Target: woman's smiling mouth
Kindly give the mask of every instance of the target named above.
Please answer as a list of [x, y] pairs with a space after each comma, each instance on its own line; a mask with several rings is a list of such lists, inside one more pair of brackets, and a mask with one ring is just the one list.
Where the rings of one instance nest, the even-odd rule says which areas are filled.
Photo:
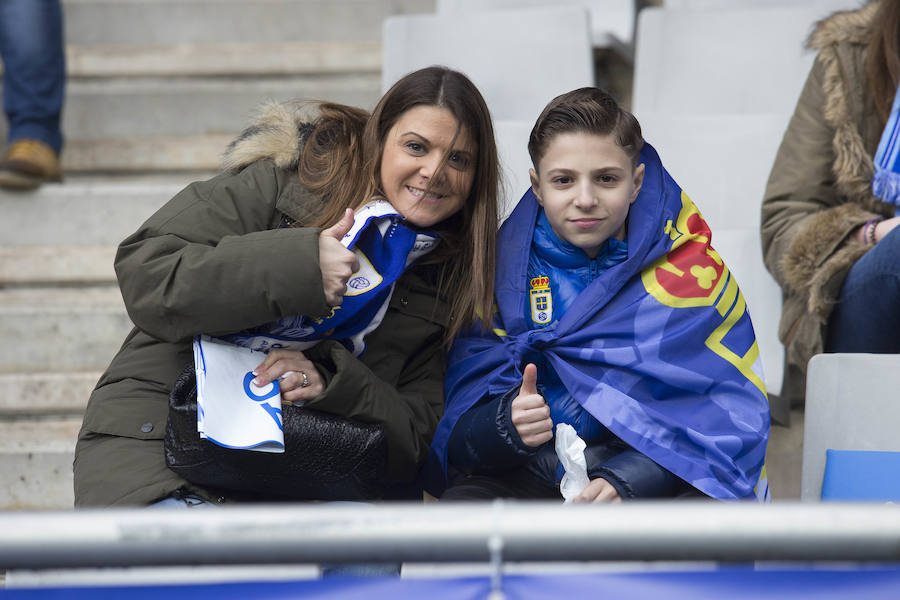
[[407, 185], [406, 188], [413, 196], [419, 199], [438, 200], [444, 197], [444, 194], [438, 194], [434, 192], [430, 192], [426, 194], [426, 190], [414, 187]]

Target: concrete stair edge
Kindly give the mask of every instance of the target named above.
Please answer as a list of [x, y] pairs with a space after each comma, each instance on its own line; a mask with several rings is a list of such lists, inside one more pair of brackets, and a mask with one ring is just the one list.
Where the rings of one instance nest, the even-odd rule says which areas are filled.
[[[114, 284], [116, 280], [113, 264], [117, 246], [111, 245], [102, 246], [26, 246], [0, 247], [0, 285], [73, 284], [83, 285]], [[140, 223], [135, 223], [135, 229]]]
[[101, 370], [105, 368], [133, 326], [125, 310], [118, 288], [113, 285], [102, 286], [64, 287], [14, 287], [0, 288], [0, 329], [3, 333], [3, 341], [0, 345], [0, 373], [56, 372]]
[[216, 171], [220, 168], [222, 154], [233, 138], [234, 134], [212, 134], [189, 136], [133, 136], [87, 140], [69, 140], [62, 153], [63, 172], [81, 172], [126, 173], [156, 171], [176, 172], [181, 171]]
[[83, 414], [89, 397], [101, 374], [99, 371], [51, 372], [37, 373], [0, 373], [0, 418], [48, 416], [73, 416]]
[[81, 417], [67, 417], [54, 419], [0, 421], [0, 470], [4, 475], [4, 485], [0, 487], [0, 510], [47, 509], [63, 509], [72, 507], [74, 500], [72, 466], [75, 444], [81, 423]]
[[66, 52], [67, 70], [69, 78], [82, 77], [147, 76], [170, 77], [246, 75], [254, 76], [368, 72], [381, 72], [381, 41], [292, 41], [294, 42], [256, 43], [224, 42], [200, 44], [186, 42], [177, 44], [136, 46], [110, 45], [84, 46], [69, 45]]

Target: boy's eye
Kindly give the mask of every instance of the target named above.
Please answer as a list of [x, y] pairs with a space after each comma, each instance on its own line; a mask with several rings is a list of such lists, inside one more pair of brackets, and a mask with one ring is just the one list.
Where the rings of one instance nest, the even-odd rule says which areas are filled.
[[552, 183], [559, 185], [567, 185], [573, 182], [572, 177], [566, 176], [559, 176], [552, 179]]
[[604, 183], [615, 183], [617, 180], [616, 176], [605, 174], [603, 175], [599, 175], [597, 179], [598, 179], [599, 182]]

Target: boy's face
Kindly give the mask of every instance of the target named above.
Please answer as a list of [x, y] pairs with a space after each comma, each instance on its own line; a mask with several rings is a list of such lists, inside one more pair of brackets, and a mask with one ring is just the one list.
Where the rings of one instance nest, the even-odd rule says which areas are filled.
[[579, 132], [556, 135], [550, 142], [536, 172], [530, 169], [532, 188], [554, 231], [559, 237], [584, 250], [590, 258], [594, 258], [608, 238], [624, 239], [626, 220], [630, 206], [636, 199], [643, 181], [644, 164], [634, 167], [631, 159], [612, 137]]

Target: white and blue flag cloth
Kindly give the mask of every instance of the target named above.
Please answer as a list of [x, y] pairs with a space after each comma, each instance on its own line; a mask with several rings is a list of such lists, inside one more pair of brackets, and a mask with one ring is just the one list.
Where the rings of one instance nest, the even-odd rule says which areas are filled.
[[303, 350], [326, 338], [339, 340], [357, 357], [365, 351], [364, 337], [380, 324], [388, 307], [395, 282], [409, 265], [435, 248], [439, 241], [436, 235], [415, 231], [405, 225], [401, 216], [386, 199], [376, 199], [355, 211], [353, 226], [340, 242], [356, 253], [361, 268], [349, 278], [342, 304], [324, 319], [313, 319], [300, 315], [288, 317], [245, 331], [220, 337], [231, 343], [264, 352], [280, 348]]
[[357, 255], [360, 269], [349, 278], [342, 304], [324, 319], [311, 319], [301, 315], [283, 318], [253, 329], [214, 338], [203, 335], [194, 338], [194, 358], [197, 377], [198, 431], [201, 437], [228, 448], [275, 452], [284, 452], [282, 411], [279, 382], [275, 380], [263, 388], [256, 387], [252, 370], [262, 362], [268, 351], [281, 348], [304, 350], [324, 339], [337, 339], [357, 357], [365, 351], [365, 336], [379, 326], [386, 312], [396, 281], [410, 264], [436, 247], [438, 239], [435, 235], [414, 231], [405, 225], [401, 216], [386, 200], [376, 199], [355, 211], [353, 226], [340, 242]]

